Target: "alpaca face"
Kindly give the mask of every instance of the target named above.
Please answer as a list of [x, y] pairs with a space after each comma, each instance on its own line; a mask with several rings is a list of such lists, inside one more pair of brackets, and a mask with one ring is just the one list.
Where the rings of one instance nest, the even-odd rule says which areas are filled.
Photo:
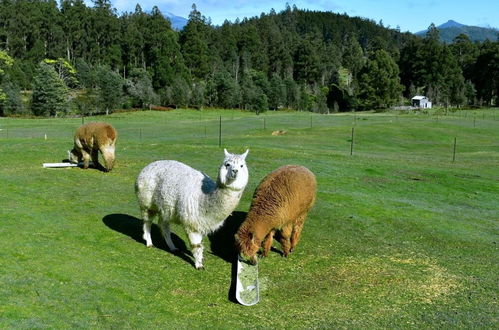
[[75, 149], [70, 150], [72, 151], [68, 151], [68, 158], [71, 163], [78, 163], [81, 157], [80, 155], [79, 157], [79, 152]]
[[240, 257], [244, 260], [248, 261], [251, 265], [256, 265], [257, 261], [257, 252], [259, 251], [261, 244], [260, 242], [256, 242], [251, 232], [239, 233], [235, 235], [236, 246], [239, 252]]
[[224, 148], [225, 157], [219, 171], [219, 180], [220, 184], [224, 187], [231, 188], [237, 190], [242, 190], [246, 185], [248, 181], [248, 171], [245, 159], [249, 151], [249, 150], [242, 154], [232, 154], [228, 152]]

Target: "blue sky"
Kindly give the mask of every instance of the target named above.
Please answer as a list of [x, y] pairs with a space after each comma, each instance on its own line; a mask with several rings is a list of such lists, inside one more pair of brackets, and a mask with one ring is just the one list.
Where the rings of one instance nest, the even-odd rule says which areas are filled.
[[[192, 3], [196, 3], [198, 10], [205, 16], [211, 18], [213, 24], [217, 25], [222, 24], [225, 19], [233, 21], [238, 17], [240, 18], [258, 16], [261, 12], [268, 13], [272, 7], [278, 12], [284, 9], [287, 1], [291, 6], [295, 5], [301, 9], [305, 9], [346, 13], [350, 16], [358, 16], [368, 18], [378, 22], [382, 20], [384, 25], [394, 28], [399, 26], [402, 31], [418, 32], [427, 28], [432, 22], [439, 25], [451, 19], [466, 25], [499, 27], [499, 0], [389, 0], [385, 1], [367, 0], [335, 0], [331, 1], [319, 0], [276, 1], [270, 0], [235, 0], [227, 1], [205, 0], [190, 1], [180, 0], [146, 0], [140, 1], [118, 0], [110, 0], [119, 13], [126, 11], [134, 11], [135, 6], [138, 2], [144, 11], [149, 11], [156, 4], [162, 12], [169, 12], [187, 18], [191, 9]], [[85, 1], [91, 5], [90, 0]]]

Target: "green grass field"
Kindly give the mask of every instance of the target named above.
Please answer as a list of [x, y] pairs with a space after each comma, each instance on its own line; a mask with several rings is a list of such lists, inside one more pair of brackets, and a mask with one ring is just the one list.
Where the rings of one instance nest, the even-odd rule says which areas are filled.
[[[109, 121], [118, 131], [117, 165], [111, 173], [76, 168], [44, 169], [41, 163], [61, 161], [72, 146], [72, 135], [82, 120], [78, 118], [46, 119], [22, 119], [0, 118], [0, 328], [299, 328], [498, 328], [499, 257], [499, 110], [488, 109], [475, 112], [455, 112], [446, 116], [382, 113], [320, 115], [289, 112], [270, 112], [259, 116], [241, 111], [189, 111], [116, 113], [107, 117], [89, 117], [85, 121]], [[189, 256], [169, 254], [157, 228], [153, 228], [154, 248], [147, 248], [141, 238], [141, 223], [133, 186], [137, 174], [146, 164], [159, 159], [176, 159], [215, 177], [223, 155], [223, 147], [236, 154], [250, 148], [247, 161], [251, 177], [240, 204], [221, 231], [205, 239], [205, 271], [196, 271]], [[249, 208], [253, 191], [266, 174], [284, 164], [301, 164], [312, 170], [318, 178], [318, 201], [307, 219], [299, 246], [289, 258], [281, 258], [279, 243], [268, 258], [259, 260], [260, 303], [248, 308], [235, 303], [233, 277], [235, 257], [232, 244], [233, 233]], [[174, 242], [188, 252], [188, 241], [181, 227], [173, 226]], [[222, 149], [219, 145], [219, 119], [222, 115]], [[355, 126], [353, 152], [351, 156], [351, 128]], [[271, 136], [275, 130], [286, 130], [283, 136]], [[454, 138], [457, 142], [453, 161]]]

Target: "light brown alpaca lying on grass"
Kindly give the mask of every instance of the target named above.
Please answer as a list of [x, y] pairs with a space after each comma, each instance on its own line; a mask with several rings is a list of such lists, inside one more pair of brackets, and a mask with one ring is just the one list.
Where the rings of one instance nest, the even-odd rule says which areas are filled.
[[271, 248], [274, 234], [279, 233], [279, 240], [282, 247], [284, 256], [288, 256], [298, 243], [307, 213], [313, 206], [316, 196], [316, 182], [315, 175], [309, 170], [302, 166], [288, 165], [279, 168], [266, 176], [259, 185], [255, 191], [250, 209], [245, 220], [241, 225], [235, 236], [236, 245], [242, 258], [249, 260], [252, 264], [256, 264], [257, 260], [256, 255], [259, 249], [263, 246], [263, 256], [267, 256]]
[[[115, 157], [115, 145], [117, 137], [117, 132], [111, 125], [101, 122], [92, 122], [80, 126], [76, 131], [74, 138], [74, 148], [70, 151], [69, 160], [74, 163], [77, 163], [83, 160], [83, 168], [88, 169], [90, 158], [96, 167], [103, 167], [104, 170], [111, 171], [114, 165]], [[98, 154], [99, 150], [105, 162], [105, 166], [100, 165], [98, 161]]]

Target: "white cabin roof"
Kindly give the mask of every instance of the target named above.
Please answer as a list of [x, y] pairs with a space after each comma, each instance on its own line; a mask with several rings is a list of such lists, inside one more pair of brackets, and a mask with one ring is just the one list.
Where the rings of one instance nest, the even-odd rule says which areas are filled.
[[417, 95], [413, 97], [412, 100], [417, 100], [428, 99], [426, 98], [428, 97], [424, 96]]

